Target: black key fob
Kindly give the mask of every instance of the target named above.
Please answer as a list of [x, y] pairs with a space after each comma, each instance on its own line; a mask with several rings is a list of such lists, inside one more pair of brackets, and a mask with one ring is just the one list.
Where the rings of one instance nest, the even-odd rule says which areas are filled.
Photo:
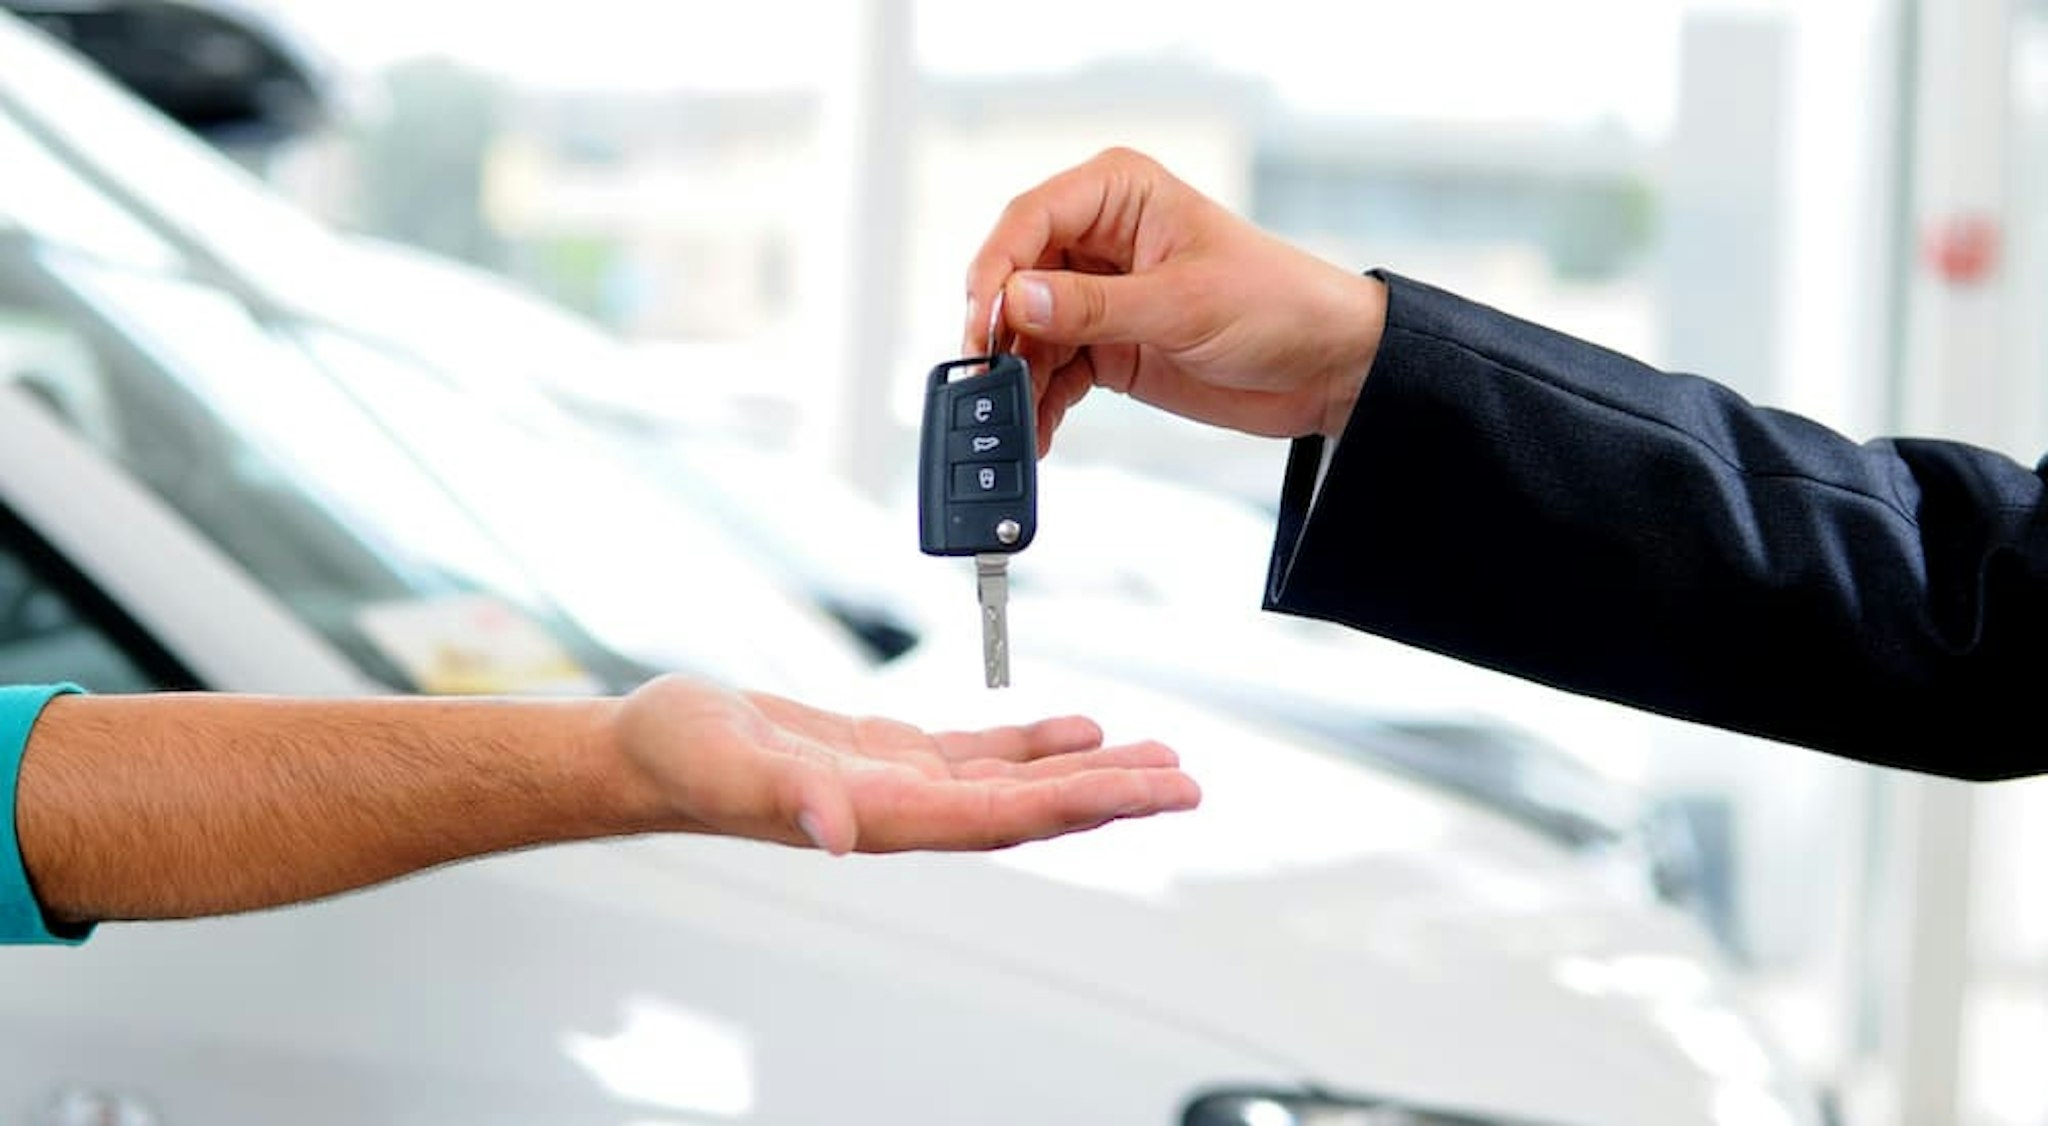
[[1036, 529], [1036, 448], [1035, 415], [1028, 365], [1018, 354], [1004, 353], [940, 363], [928, 375], [920, 449], [919, 501], [921, 550], [926, 554], [946, 556], [1017, 553], [1030, 544]]

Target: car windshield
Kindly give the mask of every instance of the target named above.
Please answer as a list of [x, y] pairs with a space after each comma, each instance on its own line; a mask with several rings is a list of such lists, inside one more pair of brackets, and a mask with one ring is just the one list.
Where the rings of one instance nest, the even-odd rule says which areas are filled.
[[769, 578], [725, 528], [707, 519], [672, 490], [630, 468], [617, 451], [561, 415], [553, 405], [502, 379], [493, 390], [471, 389], [394, 341], [358, 335], [335, 326], [297, 320], [295, 329], [319, 363], [368, 408], [529, 567], [543, 587], [608, 644], [661, 666], [712, 670], [728, 680], [810, 693], [827, 692], [868, 671], [869, 663], [825, 615]]
[[[377, 336], [393, 300], [344, 268], [354, 249], [289, 209], [240, 172], [16, 22], [0, 17], [0, 341], [0, 378], [26, 385], [113, 460], [158, 494], [375, 678], [402, 688], [427, 691], [620, 689], [666, 667], [792, 692], [842, 682], [866, 665], [840, 630], [750, 568], [718, 529], [638, 483], [616, 462], [507, 385], [487, 402], [441, 367]], [[488, 677], [467, 650], [447, 669], [446, 650], [510, 621]], [[236, 241], [264, 228], [303, 259]], [[153, 156], [146, 173], [127, 162], [138, 151]]]
[[379, 623], [406, 606], [423, 614], [487, 593], [543, 628], [564, 651], [555, 670], [581, 665], [581, 674], [491, 687], [590, 690], [631, 674], [571, 626], [515, 562], [302, 354], [219, 291], [178, 277], [128, 271], [15, 234], [0, 240], [0, 378], [24, 384], [99, 449], [169, 504], [374, 677], [399, 688], [430, 689], [436, 681], [381, 635]]

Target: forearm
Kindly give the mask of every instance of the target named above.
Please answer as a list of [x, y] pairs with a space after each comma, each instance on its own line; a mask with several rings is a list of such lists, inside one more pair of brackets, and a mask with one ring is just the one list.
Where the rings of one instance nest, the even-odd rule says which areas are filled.
[[46, 915], [63, 922], [184, 917], [254, 909], [339, 893], [465, 857], [540, 843], [632, 833], [656, 827], [658, 803], [616, 752], [614, 722], [617, 700], [550, 701], [391, 699], [319, 701], [208, 694], [164, 694], [120, 697], [73, 696], [52, 701], [33, 730], [21, 766], [16, 811], [23, 862]]
[[2003, 457], [1947, 442], [1854, 443], [1807, 420], [1753, 406], [1708, 381], [1662, 373], [1598, 348], [1397, 279], [1385, 341], [1306, 524], [1279, 547], [1270, 599], [1275, 607], [1323, 616], [1585, 694], [1889, 764], [1972, 777], [1996, 777], [2048, 769], [2048, 755], [1991, 734], [2003, 723], [2032, 720], [2033, 674], [2048, 626], [2048, 509], [2040, 477]]

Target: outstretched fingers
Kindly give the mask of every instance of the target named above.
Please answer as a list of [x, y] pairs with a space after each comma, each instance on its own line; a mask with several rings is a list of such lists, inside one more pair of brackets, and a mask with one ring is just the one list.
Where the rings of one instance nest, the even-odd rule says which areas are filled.
[[1174, 767], [1111, 767], [1040, 779], [929, 781], [855, 799], [863, 814], [858, 836], [860, 852], [938, 850], [949, 851], [994, 849], [1091, 829], [1113, 821], [1194, 809], [1202, 798], [1195, 780]]
[[972, 759], [955, 763], [952, 776], [961, 780], [1001, 779], [1022, 780], [1050, 779], [1104, 769], [1178, 768], [1180, 758], [1171, 748], [1157, 742], [1147, 741], [1117, 746], [1070, 752], [1024, 761], [989, 758]]
[[940, 733], [932, 737], [939, 754], [955, 764], [985, 759], [1009, 762], [1024, 762], [1101, 748], [1105, 734], [1096, 722], [1084, 716], [1071, 715], [1044, 719], [1029, 724], [1002, 726], [976, 731], [956, 731]]

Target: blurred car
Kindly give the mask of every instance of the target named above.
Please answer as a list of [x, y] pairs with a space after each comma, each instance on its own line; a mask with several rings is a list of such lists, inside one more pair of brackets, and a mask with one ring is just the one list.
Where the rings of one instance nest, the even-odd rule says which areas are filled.
[[1048, 665], [1002, 697], [951, 689], [972, 668], [938, 645], [877, 667], [835, 624], [768, 578], [716, 522], [699, 519], [510, 380], [493, 398], [379, 327], [408, 295], [369, 285], [358, 253], [18, 23], [0, 16], [0, 654], [8, 679], [72, 678], [100, 691], [194, 688], [286, 694], [621, 691], [664, 666], [947, 727], [1079, 708], [1120, 736], [1169, 740], [1210, 792], [1201, 810], [988, 855], [843, 858], [717, 839], [654, 836], [501, 855], [311, 905], [221, 919], [105, 928], [83, 949], [11, 950], [0, 962], [0, 1109], [28, 1122], [591, 1123], [1175, 1122], [1253, 1126], [1286, 1121], [1811, 1126], [1813, 1102], [1745, 1009], [1710, 940], [1622, 863], [1594, 862], [1522, 823], [1330, 749], [1161, 694]]

